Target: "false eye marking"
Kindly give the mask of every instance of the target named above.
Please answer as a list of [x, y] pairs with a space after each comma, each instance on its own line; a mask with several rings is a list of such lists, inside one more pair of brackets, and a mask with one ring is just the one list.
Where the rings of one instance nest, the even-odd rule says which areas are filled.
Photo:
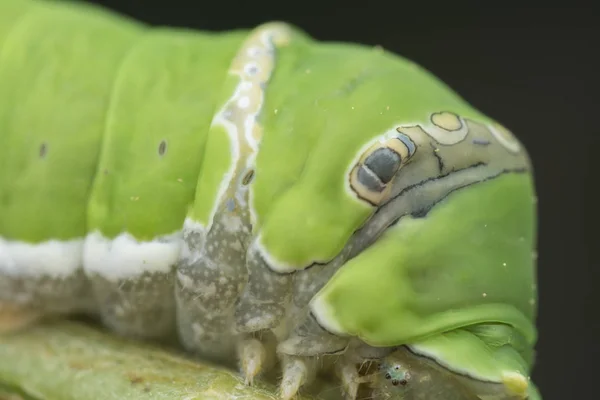
[[431, 114], [428, 123], [424, 123], [413, 124], [419, 126], [423, 131], [437, 142], [444, 145], [453, 145], [459, 143], [465, 139], [469, 131], [468, 125], [462, 117], [452, 112], [446, 111], [439, 111]]
[[417, 149], [411, 138], [398, 128], [387, 132], [382, 139], [380, 138], [368, 147], [361, 155], [355, 164], [350, 173], [349, 185], [351, 190], [361, 199], [368, 202], [374, 206], [380, 205], [386, 198], [389, 192], [393, 179], [402, 166], [407, 163]]
[[433, 113], [430, 118], [432, 123], [436, 126], [440, 128], [450, 132], [459, 131], [463, 127], [463, 123], [458, 115], [446, 111], [442, 112]]
[[39, 158], [44, 159], [46, 156], [48, 152], [48, 146], [46, 142], [44, 142], [40, 145], [39, 150]]
[[377, 149], [367, 157], [361, 170], [367, 171], [373, 175], [379, 181], [384, 184], [390, 183], [395, 173], [400, 167], [402, 160], [401, 156], [394, 151], [388, 148], [383, 147]]

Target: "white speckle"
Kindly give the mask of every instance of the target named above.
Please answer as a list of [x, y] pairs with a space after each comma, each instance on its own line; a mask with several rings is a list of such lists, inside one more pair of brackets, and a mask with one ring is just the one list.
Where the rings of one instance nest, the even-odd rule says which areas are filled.
[[274, 109], [274, 114], [277, 114], [278, 113], [278, 109]]
[[508, 265], [506, 264], [508, 263], [504, 262], [501, 264], [505, 267]]
[[178, 271], [177, 274], [177, 278], [179, 282], [183, 287], [188, 289], [193, 288], [193, 280], [189, 277], [186, 275], [185, 275]]
[[138, 241], [130, 233], [123, 233], [112, 239], [104, 237], [101, 233], [96, 231], [86, 237], [83, 249], [83, 267], [86, 273], [96, 273], [111, 281], [136, 277], [145, 272], [156, 272], [167, 273], [178, 260], [182, 243], [182, 233], [178, 232], [148, 241]]
[[82, 263], [84, 239], [60, 240], [50, 240], [39, 243], [29, 243], [21, 241], [9, 240], [0, 237], [0, 274], [5, 274], [14, 276], [33, 277], [37, 277], [43, 275], [54, 277], [65, 277], [70, 275], [82, 267]]
[[256, 57], [260, 55], [261, 55], [262, 52], [260, 48], [258, 47], [250, 47], [249, 49], [248, 47], [247, 54], [251, 57]]
[[250, 99], [248, 98], [250, 97], [244, 96], [240, 98], [237, 103], [238, 107], [239, 107], [243, 109], [247, 108], [250, 104]]
[[196, 334], [197, 336], [201, 336], [203, 335], [205, 331], [201, 325], [202, 324], [197, 323], [193, 323], [195, 324], [192, 324], [192, 329], [195, 335]]
[[483, 292], [485, 293], [482, 293], [482, 295], [484, 298], [487, 297], [487, 293]]

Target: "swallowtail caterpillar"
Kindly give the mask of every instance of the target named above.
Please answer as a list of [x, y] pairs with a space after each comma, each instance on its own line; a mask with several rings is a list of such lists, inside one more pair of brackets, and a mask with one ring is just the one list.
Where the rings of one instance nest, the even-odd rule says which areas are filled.
[[361, 45], [318, 42], [294, 27], [283, 23], [268, 23], [249, 31], [210, 33], [148, 26], [87, 4], [20, 0], [3, 0], [0, 4], [0, 320], [3, 331], [22, 328], [44, 315], [84, 313], [99, 315], [106, 326], [122, 335], [157, 340], [175, 335], [185, 349], [204, 358], [240, 368], [248, 384], [270, 368], [281, 368], [281, 397], [288, 400], [320, 372], [335, 374], [349, 400], [366, 387], [376, 399], [437, 399], [456, 400], [541, 399], [530, 377], [536, 339], [536, 204], [531, 162], [521, 143], [503, 125], [482, 114], [424, 69], [395, 54]]

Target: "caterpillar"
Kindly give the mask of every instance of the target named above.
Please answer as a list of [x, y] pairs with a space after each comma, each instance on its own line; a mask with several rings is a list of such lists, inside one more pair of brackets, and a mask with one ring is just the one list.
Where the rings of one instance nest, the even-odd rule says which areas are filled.
[[357, 44], [317, 41], [295, 26], [273, 21], [249, 30], [214, 32], [151, 26], [89, 4], [32, 0], [5, 0], [0, 3], [0, 331], [24, 328], [43, 316], [95, 315], [116, 334], [152, 341], [174, 337], [188, 353], [238, 369], [249, 385], [262, 374], [279, 367], [281, 399], [290, 399], [322, 373], [334, 375], [348, 400], [367, 389], [375, 399], [472, 399], [542, 399], [531, 378], [536, 340], [536, 198], [533, 168], [525, 147], [507, 127], [481, 112], [420, 65], [385, 50]]

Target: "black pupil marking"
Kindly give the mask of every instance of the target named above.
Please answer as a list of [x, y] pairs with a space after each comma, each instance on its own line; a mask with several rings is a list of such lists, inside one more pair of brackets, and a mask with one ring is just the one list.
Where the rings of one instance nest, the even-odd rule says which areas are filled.
[[385, 379], [390, 379], [391, 377], [392, 376], [388, 373], [385, 374]]
[[254, 170], [251, 170], [247, 172], [242, 181], [242, 183], [244, 186], [249, 184], [251, 181], [254, 175]]
[[399, 383], [403, 386], [407, 385], [407, 383], [408, 383], [406, 379], [401, 379]]
[[161, 157], [162, 156], [165, 154], [167, 145], [166, 142], [167, 141], [162, 140], [159, 145], [158, 149], [158, 153]]
[[357, 178], [359, 182], [371, 191], [376, 192], [382, 192], [385, 188], [385, 187], [374, 173], [372, 172], [364, 166], [360, 166], [357, 173]]
[[39, 150], [39, 156], [40, 158], [44, 158], [46, 156], [47, 152], [47, 145], [46, 143], [42, 143]]
[[399, 154], [388, 148], [379, 148], [370, 155], [367, 158], [364, 163], [370, 170], [374, 172], [384, 185], [390, 182], [400, 167], [402, 159]]
[[392, 385], [397, 386], [399, 383], [399, 381], [395, 379], [391, 381]]

